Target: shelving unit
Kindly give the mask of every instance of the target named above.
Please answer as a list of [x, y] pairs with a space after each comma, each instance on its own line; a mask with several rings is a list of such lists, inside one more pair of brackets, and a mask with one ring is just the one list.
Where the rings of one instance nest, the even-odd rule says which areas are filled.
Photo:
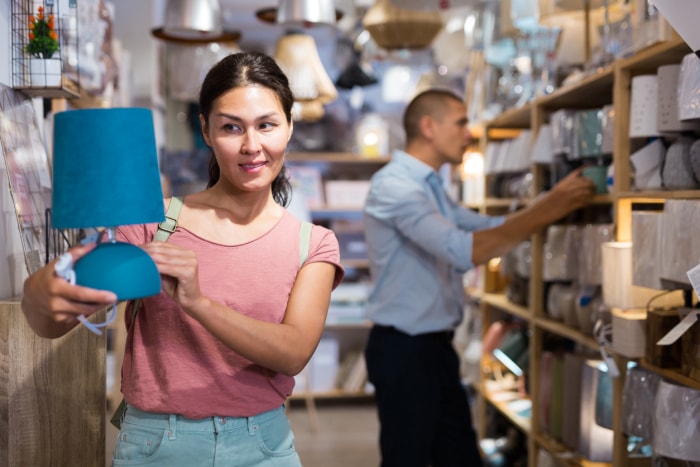
[[[351, 153], [306, 152], [298, 153], [292, 152], [287, 157], [287, 164], [291, 167], [298, 166], [315, 168], [320, 176], [322, 189], [328, 181], [368, 181], [372, 174], [390, 160], [389, 156], [369, 157]], [[347, 321], [335, 322], [329, 315], [323, 337], [336, 339], [339, 345], [339, 367], [348, 355], [363, 350], [371, 324], [365, 320], [346, 322]], [[328, 202], [326, 197], [326, 202], [310, 209], [310, 215], [313, 222], [333, 229], [334, 221], [362, 222], [362, 199], [351, 206], [338, 206]], [[312, 403], [309, 396], [313, 399], [343, 399], [372, 396], [363, 390], [359, 391], [349, 391], [337, 388], [325, 391], [313, 391], [310, 395], [302, 388], [294, 393], [291, 399], [306, 399], [307, 403]], [[341, 262], [348, 273], [346, 277], [348, 281], [369, 279], [369, 260], [365, 257], [347, 257], [341, 253]], [[343, 232], [336, 232], [343, 251]]]
[[[640, 74], [654, 73], [660, 65], [679, 63], [691, 49], [678, 37], [671, 41], [655, 44], [628, 58], [619, 60], [575, 84], [559, 89], [547, 96], [538, 97], [522, 108], [508, 110], [485, 125], [483, 133], [487, 141], [500, 139], [507, 134], [516, 135], [524, 129], [532, 130], [534, 140], [540, 127], [547, 122], [550, 114], [561, 109], [590, 109], [612, 104], [615, 112], [613, 148], [614, 185], [610, 194], [596, 196], [592, 206], [585, 209], [611, 209], [618, 241], [631, 241], [631, 212], [635, 204], [648, 202], [661, 203], [669, 199], [700, 199], [700, 190], [632, 192], [630, 154], [636, 149], [629, 136], [631, 78]], [[528, 436], [528, 466], [537, 466], [537, 453], [540, 448], [548, 451], [563, 466], [596, 466], [603, 465], [624, 466], [651, 465], [650, 459], [632, 457], [627, 454], [627, 437], [622, 430], [622, 410], [621, 405], [625, 374], [613, 380], [613, 452], [611, 464], [594, 463], [582, 458], [540, 428], [539, 386], [540, 364], [545, 336], [552, 335], [567, 339], [594, 354], [600, 351], [599, 344], [594, 337], [553, 319], [545, 314], [543, 268], [544, 232], [534, 234], [530, 240], [531, 264], [529, 283], [529, 305], [525, 307], [511, 303], [503, 293], [493, 292], [493, 287], [486, 281], [483, 293], [479, 294], [483, 331], [498, 316], [510, 316], [526, 321], [530, 335], [529, 397], [532, 402], [531, 417], [526, 423], [485, 389], [483, 382], [478, 387], [477, 421], [483, 425], [487, 405], [493, 406]], [[700, 388], [700, 383], [676, 371], [658, 368], [641, 359], [637, 364], [672, 381], [694, 388]], [[513, 201], [488, 199], [484, 204], [470, 207], [491, 214], [500, 212]], [[535, 187], [540, 191], [544, 185], [545, 167], [534, 163], [531, 167]], [[619, 369], [625, 369], [630, 359], [612, 353]], [[478, 426], [480, 434], [484, 431], [484, 426]]]

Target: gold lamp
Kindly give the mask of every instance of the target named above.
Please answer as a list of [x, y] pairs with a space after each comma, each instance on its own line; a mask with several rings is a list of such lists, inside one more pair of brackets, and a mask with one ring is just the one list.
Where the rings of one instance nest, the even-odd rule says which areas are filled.
[[397, 7], [388, 0], [377, 0], [366, 12], [362, 20], [363, 27], [368, 31], [372, 38], [380, 47], [388, 50], [405, 48], [410, 49], [420, 49], [429, 46], [443, 27], [442, 17], [438, 11], [418, 10]]

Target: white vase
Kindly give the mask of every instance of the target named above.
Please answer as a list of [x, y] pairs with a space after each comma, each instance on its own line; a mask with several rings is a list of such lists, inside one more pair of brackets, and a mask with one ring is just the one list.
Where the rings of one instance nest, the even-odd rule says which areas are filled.
[[50, 58], [52, 59], [29, 59], [30, 71], [30, 83], [32, 87], [59, 87], [61, 84], [61, 59]]

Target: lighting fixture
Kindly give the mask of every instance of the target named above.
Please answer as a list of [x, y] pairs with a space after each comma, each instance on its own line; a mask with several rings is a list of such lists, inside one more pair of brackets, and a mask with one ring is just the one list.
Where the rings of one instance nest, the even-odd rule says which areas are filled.
[[114, 292], [120, 301], [158, 294], [161, 289], [160, 276], [150, 256], [138, 246], [116, 241], [115, 228], [120, 225], [153, 223], [164, 220], [163, 199], [158, 165], [152, 111], [144, 108], [95, 108], [58, 112], [54, 117], [52, 221], [52, 227], [58, 229], [105, 228], [97, 246], [73, 265], [75, 284]]
[[218, 0], [167, 0], [164, 10], [164, 25], [151, 31], [152, 35], [157, 38], [168, 41], [193, 44], [200, 43], [237, 41], [240, 37], [240, 33], [223, 31], [221, 10]]
[[308, 25], [313, 24], [334, 24], [343, 17], [342, 11], [336, 9], [333, 0], [280, 0], [277, 8], [265, 8], [257, 11], [256, 15], [260, 20], [265, 22], [289, 25], [294, 24]]

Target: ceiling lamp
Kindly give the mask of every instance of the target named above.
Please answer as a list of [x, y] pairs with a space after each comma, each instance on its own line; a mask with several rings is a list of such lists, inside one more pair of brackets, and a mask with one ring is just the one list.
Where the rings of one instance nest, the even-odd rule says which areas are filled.
[[336, 9], [333, 0], [280, 0], [277, 8], [267, 8], [256, 11], [256, 16], [261, 20], [269, 23], [286, 24], [284, 25], [297, 24], [335, 24], [342, 16], [342, 12]]
[[397, 7], [388, 0], [377, 0], [373, 6], [369, 8], [362, 19], [362, 23], [378, 46], [385, 49], [421, 49], [429, 46], [443, 27], [442, 17], [438, 11], [405, 9]]
[[185, 43], [204, 43], [228, 41], [235, 41], [240, 37], [240, 33], [223, 31], [221, 10], [218, 0], [167, 0], [165, 7], [164, 25], [151, 31], [154, 37], [164, 40]]
[[290, 85], [298, 111], [295, 117], [305, 121], [314, 121], [320, 119], [324, 114], [323, 105], [335, 100], [338, 94], [334, 85], [323, 66], [314, 40], [312, 36], [300, 33], [289, 33], [280, 37], [275, 48], [274, 58], [288, 77]]

